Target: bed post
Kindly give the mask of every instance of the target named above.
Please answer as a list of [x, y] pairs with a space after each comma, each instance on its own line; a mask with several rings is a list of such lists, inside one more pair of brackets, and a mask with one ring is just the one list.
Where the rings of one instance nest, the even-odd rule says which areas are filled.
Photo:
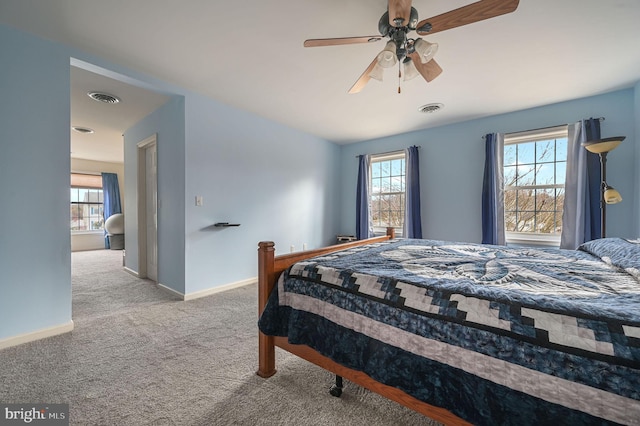
[[395, 228], [393, 227], [387, 227], [386, 230], [386, 235], [389, 236], [390, 239], [394, 239], [395, 237]]
[[[273, 242], [260, 242], [258, 250], [258, 271], [259, 277], [258, 288], [258, 303], [259, 315], [261, 315], [267, 303], [268, 299], [275, 284], [274, 265], [274, 255], [275, 251]], [[275, 365], [275, 348], [273, 338], [264, 334], [259, 331], [259, 367], [257, 374], [264, 378], [272, 377], [276, 372]]]

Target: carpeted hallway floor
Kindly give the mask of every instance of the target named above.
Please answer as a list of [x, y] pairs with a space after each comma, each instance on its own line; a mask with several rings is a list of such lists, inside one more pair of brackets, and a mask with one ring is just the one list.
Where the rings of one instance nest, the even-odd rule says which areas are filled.
[[18, 346], [0, 351], [0, 401], [7, 403], [69, 403], [71, 424], [77, 425], [435, 425], [431, 420], [347, 382], [342, 398], [334, 398], [327, 393], [334, 376], [309, 363], [280, 351], [277, 355], [278, 374], [266, 380], [255, 375], [257, 363], [257, 288], [252, 285], [187, 302], [180, 301], [148, 281], [135, 278], [122, 269], [122, 251], [101, 250], [72, 253], [73, 315], [75, 330], [71, 333]]

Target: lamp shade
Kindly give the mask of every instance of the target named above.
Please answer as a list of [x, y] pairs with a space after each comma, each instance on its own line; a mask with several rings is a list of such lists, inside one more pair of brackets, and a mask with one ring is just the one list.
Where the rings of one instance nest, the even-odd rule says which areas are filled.
[[404, 75], [403, 79], [404, 81], [408, 81], [418, 76], [419, 72], [416, 67], [414, 63], [414, 61], [409, 58], [406, 59], [409, 59], [404, 62]]
[[422, 63], [426, 63], [430, 61], [434, 56], [438, 49], [438, 43], [430, 43], [420, 38], [417, 38], [414, 43], [414, 49], [418, 54]]
[[607, 185], [606, 187], [605, 185], [603, 196], [605, 203], [610, 204], [615, 204], [621, 202], [622, 200], [621, 194], [614, 188]]
[[393, 66], [397, 63], [396, 50], [396, 44], [392, 41], [388, 41], [384, 49], [378, 54], [377, 59], [379, 65], [384, 68], [388, 68]]
[[584, 142], [582, 144], [587, 150], [593, 153], [599, 154], [609, 152], [616, 148], [626, 137], [624, 136], [617, 136], [603, 139], [595, 140]]

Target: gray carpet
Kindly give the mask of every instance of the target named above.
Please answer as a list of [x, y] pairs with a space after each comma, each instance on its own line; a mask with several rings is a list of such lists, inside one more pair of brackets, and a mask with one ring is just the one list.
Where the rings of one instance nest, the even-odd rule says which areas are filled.
[[122, 252], [113, 250], [72, 253], [73, 313], [74, 331], [65, 335], [49, 338], [0, 351], [0, 401], [7, 403], [69, 403], [71, 425], [334, 425], [436, 425], [431, 420], [347, 382], [342, 398], [331, 397], [327, 391], [333, 379], [331, 374], [303, 360], [278, 350], [276, 376], [266, 380], [256, 376], [257, 356], [257, 288], [252, 285], [188, 302], [180, 301], [148, 281], [138, 279], [122, 270]]

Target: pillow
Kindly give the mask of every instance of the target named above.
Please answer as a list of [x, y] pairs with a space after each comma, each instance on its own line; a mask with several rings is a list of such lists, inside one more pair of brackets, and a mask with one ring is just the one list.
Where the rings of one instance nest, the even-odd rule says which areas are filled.
[[579, 246], [578, 250], [586, 252], [601, 259], [602, 261], [622, 269], [635, 276], [640, 278], [640, 240], [628, 240], [620, 238], [605, 238], [589, 241]]

